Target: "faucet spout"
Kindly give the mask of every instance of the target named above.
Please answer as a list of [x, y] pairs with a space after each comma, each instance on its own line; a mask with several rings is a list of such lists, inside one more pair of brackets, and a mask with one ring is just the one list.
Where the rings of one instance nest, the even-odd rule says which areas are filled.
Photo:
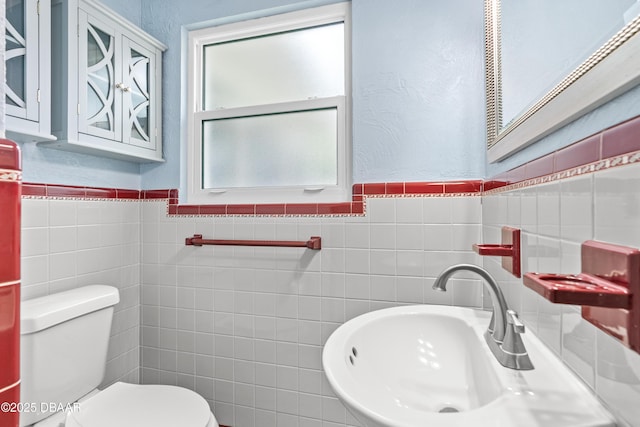
[[433, 290], [446, 291], [446, 284], [453, 274], [459, 271], [468, 271], [478, 274], [483, 280], [492, 300], [493, 310], [493, 315], [491, 324], [489, 326], [489, 330], [493, 338], [497, 343], [501, 344], [504, 339], [506, 328], [506, 312], [508, 309], [504, 296], [495, 279], [485, 270], [478, 266], [470, 264], [459, 264], [450, 267], [443, 271], [436, 280], [433, 286]]
[[494, 278], [485, 270], [479, 266], [468, 264], [458, 264], [445, 269], [434, 282], [433, 290], [446, 291], [446, 285], [451, 276], [459, 271], [469, 271], [477, 274], [482, 278], [491, 298], [493, 307], [493, 314], [488, 328], [484, 335], [485, 340], [491, 351], [501, 365], [512, 369], [521, 370], [533, 369], [533, 365], [530, 360], [520, 336], [524, 331], [524, 326], [519, 320], [516, 313], [508, 308], [504, 295]]

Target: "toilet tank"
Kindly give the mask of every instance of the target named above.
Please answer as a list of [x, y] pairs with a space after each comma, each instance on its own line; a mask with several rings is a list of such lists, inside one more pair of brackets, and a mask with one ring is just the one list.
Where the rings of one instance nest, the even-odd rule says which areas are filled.
[[92, 285], [25, 301], [21, 304], [21, 403], [30, 403], [36, 412], [22, 412], [19, 425], [24, 426], [32, 424], [53, 414], [48, 411], [50, 407], [42, 403], [55, 403], [55, 405], [66, 405], [74, 402], [97, 387], [101, 383], [105, 373], [107, 352], [114, 306], [119, 302], [119, 293], [115, 287], [103, 285]]

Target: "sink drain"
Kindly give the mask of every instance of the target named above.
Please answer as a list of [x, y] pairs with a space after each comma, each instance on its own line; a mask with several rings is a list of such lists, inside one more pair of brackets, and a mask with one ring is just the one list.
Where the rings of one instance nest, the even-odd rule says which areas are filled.
[[454, 407], [444, 407], [437, 412], [442, 413], [456, 413], [460, 412], [460, 410]]

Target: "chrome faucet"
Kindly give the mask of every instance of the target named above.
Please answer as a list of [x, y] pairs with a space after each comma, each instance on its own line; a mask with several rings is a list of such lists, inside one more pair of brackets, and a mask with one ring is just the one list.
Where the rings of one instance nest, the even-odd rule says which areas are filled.
[[524, 324], [519, 320], [515, 311], [509, 309], [502, 292], [494, 278], [485, 270], [479, 266], [468, 264], [458, 264], [445, 269], [436, 280], [433, 286], [433, 290], [446, 291], [446, 284], [453, 274], [459, 271], [469, 271], [477, 274], [484, 279], [485, 286], [488, 290], [491, 297], [493, 308], [493, 313], [487, 330], [484, 335], [485, 340], [494, 355], [503, 366], [518, 370], [532, 370], [533, 366], [520, 336], [525, 331]]

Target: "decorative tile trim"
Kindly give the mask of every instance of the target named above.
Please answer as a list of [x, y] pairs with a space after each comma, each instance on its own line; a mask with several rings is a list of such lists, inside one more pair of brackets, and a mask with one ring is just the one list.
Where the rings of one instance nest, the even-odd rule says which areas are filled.
[[107, 188], [59, 185], [55, 184], [23, 183], [22, 188], [22, 196], [26, 198], [41, 198], [64, 199], [108, 200], [116, 200], [120, 201], [129, 200], [140, 200], [142, 191], [138, 190]]
[[24, 198], [80, 199], [85, 200], [140, 200], [144, 201], [167, 200], [167, 214], [182, 216], [361, 216], [366, 215], [366, 198], [371, 197], [459, 197], [481, 196], [483, 180], [466, 180], [460, 181], [425, 182], [398, 182], [354, 184], [352, 202], [322, 203], [265, 204], [179, 205], [178, 189], [134, 190], [87, 187], [50, 184], [24, 183], [22, 194]]
[[14, 170], [4, 169], [0, 169], [0, 181], [7, 182], [20, 182], [22, 179], [22, 174], [20, 171]]
[[637, 162], [638, 152], [640, 152], [640, 115], [629, 120], [603, 130], [580, 141], [491, 178], [484, 183], [484, 192], [490, 194], [497, 192], [527, 187], [579, 175]]
[[608, 169], [615, 167], [633, 164], [640, 163], [640, 151], [615, 157], [608, 159], [604, 159], [597, 162], [543, 176], [525, 180], [489, 189], [484, 192], [485, 195], [490, 195], [538, 185], [564, 179]]

